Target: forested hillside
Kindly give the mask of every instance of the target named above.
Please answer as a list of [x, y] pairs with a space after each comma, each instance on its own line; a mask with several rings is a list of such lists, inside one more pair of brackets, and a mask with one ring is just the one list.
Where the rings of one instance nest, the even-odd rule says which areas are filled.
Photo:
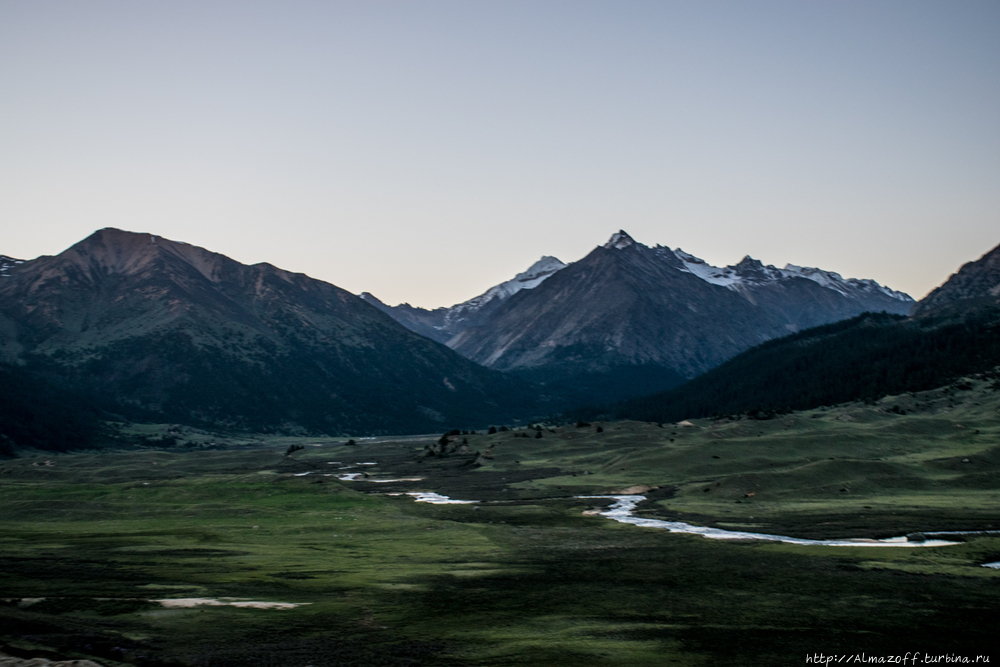
[[0, 364], [0, 457], [13, 456], [17, 447], [26, 447], [54, 451], [64, 451], [92, 446], [100, 432], [101, 424], [94, 409], [79, 397], [52, 386], [20, 368], [6, 364]]
[[935, 388], [967, 374], [990, 372], [1000, 364], [1000, 308], [981, 309], [949, 321], [910, 320], [888, 314], [867, 314], [839, 323], [819, 327], [759, 345], [711, 371], [672, 390], [607, 406], [581, 411], [580, 416], [591, 419], [602, 413], [615, 418], [665, 422], [720, 414], [749, 413], [761, 416], [857, 400], [870, 400], [890, 394]]

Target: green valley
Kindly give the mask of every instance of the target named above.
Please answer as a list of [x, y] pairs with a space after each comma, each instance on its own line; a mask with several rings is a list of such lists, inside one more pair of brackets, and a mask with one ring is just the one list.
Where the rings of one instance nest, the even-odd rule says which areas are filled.
[[[0, 652], [95, 659], [102, 665], [783, 665], [801, 662], [807, 653], [989, 653], [997, 625], [1000, 572], [981, 565], [1000, 560], [1000, 534], [963, 535], [952, 546], [897, 548], [803, 546], [753, 540], [717, 540], [618, 523], [598, 515], [612, 500], [575, 497], [628, 492], [647, 496], [637, 515], [727, 529], [814, 538], [881, 538], [925, 531], [999, 530], [1000, 395], [986, 379], [967, 378], [941, 389], [757, 420], [744, 417], [661, 425], [639, 422], [546, 425], [474, 434], [357, 440], [219, 435], [176, 426], [120, 427], [128, 433], [173, 446], [24, 457], [0, 463], [0, 498], [6, 511], [0, 524]], [[405, 493], [433, 492], [475, 504], [429, 504]], [[254, 602], [300, 604], [294, 608], [254, 608]]]

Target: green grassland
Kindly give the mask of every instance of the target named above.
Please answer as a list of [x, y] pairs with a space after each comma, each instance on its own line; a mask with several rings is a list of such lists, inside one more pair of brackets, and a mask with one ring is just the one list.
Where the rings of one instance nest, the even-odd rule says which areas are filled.
[[[227, 666], [244, 665], [533, 665], [800, 665], [808, 653], [988, 653], [1000, 624], [1000, 572], [980, 565], [1000, 559], [1000, 535], [967, 536], [955, 546], [928, 548], [822, 547], [751, 541], [720, 541], [617, 523], [585, 512], [608, 502], [574, 497], [649, 487], [640, 514], [699, 524], [814, 538], [883, 537], [916, 531], [1000, 529], [1000, 393], [974, 379], [941, 390], [762, 419], [695, 420], [691, 426], [629, 422], [554, 426], [454, 436], [441, 452], [440, 435], [356, 441], [211, 434], [173, 426], [122, 426], [122, 433], [152, 445], [117, 451], [31, 456], [0, 462], [0, 651], [92, 658], [102, 664]], [[303, 604], [291, 610], [217, 606], [166, 608], [152, 601], [166, 598], [223, 598]], [[397, 493], [433, 491], [477, 504], [431, 505]], [[368, 473], [355, 481], [337, 480], [344, 472]], [[290, 444], [305, 447], [286, 457]]]

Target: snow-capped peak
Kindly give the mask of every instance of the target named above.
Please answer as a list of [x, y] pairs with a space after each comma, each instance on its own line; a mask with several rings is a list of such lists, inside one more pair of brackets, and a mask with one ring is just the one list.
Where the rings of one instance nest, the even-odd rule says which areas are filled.
[[517, 274], [513, 280], [519, 283], [525, 283], [537, 280], [540, 281], [529, 287], [525, 286], [521, 289], [535, 287], [543, 280], [559, 270], [568, 266], [557, 258], [552, 256], [543, 256], [525, 271]]
[[458, 306], [472, 305], [473, 303], [478, 307], [495, 298], [503, 300], [524, 289], [532, 289], [536, 287], [549, 277], [566, 266], [563, 262], [552, 256], [544, 256], [532, 265], [527, 270], [518, 274], [512, 279], [495, 286], [483, 294]]
[[445, 323], [449, 324], [465, 318], [477, 311], [493, 300], [502, 301], [523, 290], [535, 288], [547, 279], [567, 265], [557, 258], [552, 256], [544, 256], [525, 271], [517, 274], [514, 278], [499, 284], [491, 288], [484, 293], [467, 301], [449, 308], [445, 318]]
[[621, 249], [635, 244], [634, 239], [623, 230], [620, 230], [613, 234], [607, 243], [605, 243], [603, 247], [607, 249]]

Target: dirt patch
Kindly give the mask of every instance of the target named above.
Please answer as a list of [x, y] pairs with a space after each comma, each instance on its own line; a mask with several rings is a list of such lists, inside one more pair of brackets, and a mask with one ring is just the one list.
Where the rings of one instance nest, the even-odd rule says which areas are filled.
[[622, 495], [629, 495], [644, 494], [652, 490], [659, 488], [654, 486], [644, 485], [635, 485], [622, 490], [618, 493]]
[[190, 608], [198, 606], [230, 606], [244, 608], [267, 609], [293, 609], [308, 603], [269, 602], [265, 601], [242, 600], [234, 598], [179, 598], [177, 599], [160, 599], [151, 601], [160, 603], [163, 607], [174, 608]]

